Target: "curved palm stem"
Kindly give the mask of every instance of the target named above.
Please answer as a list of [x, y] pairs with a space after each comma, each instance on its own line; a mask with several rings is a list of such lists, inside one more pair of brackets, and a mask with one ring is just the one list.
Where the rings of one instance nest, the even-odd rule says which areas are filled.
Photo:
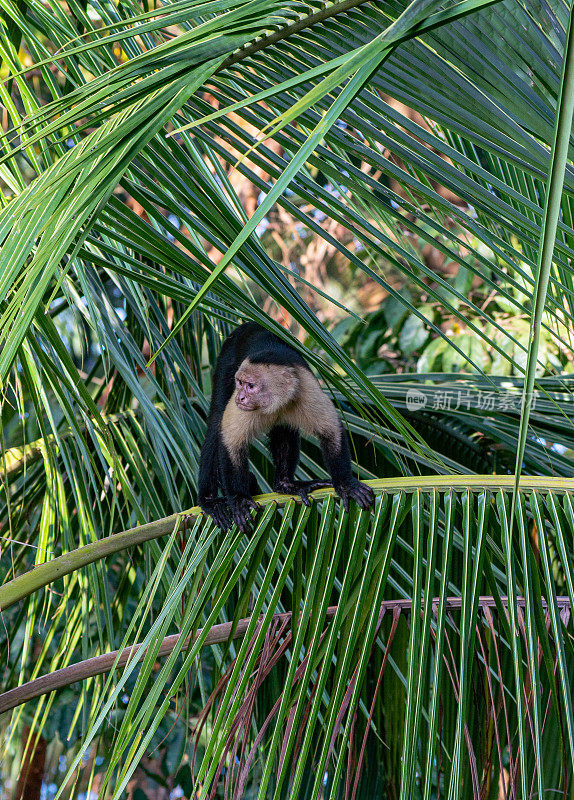
[[[31, 570], [5, 583], [0, 589], [0, 612], [43, 587], [89, 564], [138, 544], [170, 534], [187, 518], [201, 516], [202, 510], [196, 506], [188, 510], [107, 537], [38, 565]], [[447, 492], [453, 489], [481, 492], [486, 489], [508, 493], [514, 489], [514, 476], [489, 475], [439, 476], [376, 479], [365, 481], [377, 494], [392, 494], [411, 493], [417, 490]], [[521, 477], [519, 490], [546, 493], [574, 493], [574, 479], [542, 476]], [[292, 500], [301, 503], [299, 496], [277, 494], [273, 492], [257, 496], [256, 501], [262, 507], [272, 504], [283, 506]], [[323, 488], [310, 493], [313, 499], [320, 500], [336, 495], [333, 488]]]

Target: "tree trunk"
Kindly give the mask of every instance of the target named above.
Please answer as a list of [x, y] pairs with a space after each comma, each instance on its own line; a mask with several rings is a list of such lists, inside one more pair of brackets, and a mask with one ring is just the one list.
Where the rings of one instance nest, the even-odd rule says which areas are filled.
[[33, 733], [28, 725], [24, 727], [22, 739], [25, 754], [23, 759], [16, 789], [15, 800], [40, 800], [46, 755], [47, 741]]

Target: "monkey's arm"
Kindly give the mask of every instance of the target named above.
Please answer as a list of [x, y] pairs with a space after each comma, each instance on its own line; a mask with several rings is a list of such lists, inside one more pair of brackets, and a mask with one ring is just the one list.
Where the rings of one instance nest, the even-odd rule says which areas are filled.
[[221, 474], [221, 452], [224, 448], [221, 427], [224, 412], [233, 394], [234, 388], [234, 375], [240, 360], [239, 346], [244, 333], [245, 325], [234, 330], [225, 341], [218, 356], [212, 379], [212, 392], [205, 439], [201, 450], [198, 481], [198, 501], [203, 511], [209, 515], [223, 531], [231, 527], [233, 521], [228, 505], [227, 498], [218, 496], [219, 490], [223, 490]]
[[288, 425], [276, 425], [271, 430], [269, 436], [269, 444], [275, 468], [275, 472], [273, 488], [275, 492], [287, 494], [298, 494], [305, 505], [310, 505], [309, 492], [315, 489], [327, 487], [331, 485], [329, 481], [311, 480], [307, 481], [293, 480], [300, 456], [300, 435], [298, 430]]
[[253, 500], [251, 494], [254, 479], [249, 470], [248, 451], [248, 445], [243, 446], [235, 452], [232, 459], [226, 446], [222, 443], [220, 450], [220, 467], [224, 493], [232, 519], [243, 533], [247, 532], [251, 525], [251, 509], [256, 509], [257, 505]]
[[[317, 436], [322, 449], [325, 465], [330, 475], [333, 486], [343, 501], [344, 507], [348, 509], [350, 499], [355, 499], [361, 507], [365, 508], [374, 502], [374, 495], [371, 489], [358, 481], [353, 475], [347, 436], [337, 409], [308, 368], [299, 368], [297, 372], [299, 381], [299, 392], [297, 404], [287, 410], [283, 420], [292, 428], [307, 434]], [[292, 457], [283, 456], [285, 465], [296, 463]], [[316, 489], [325, 482], [314, 483]], [[299, 447], [299, 440], [297, 435], [297, 455]], [[288, 440], [284, 444], [290, 446]], [[291, 479], [295, 469], [290, 474]]]
[[203, 511], [211, 517], [219, 528], [225, 530], [231, 527], [232, 520], [226, 498], [218, 497], [218, 492], [220, 485], [219, 476], [218, 455], [222, 445], [220, 433], [221, 420], [214, 414], [210, 414], [208, 418], [206, 436], [201, 451], [200, 458], [198, 484], [198, 502]]
[[371, 488], [357, 480], [353, 475], [347, 434], [340, 419], [338, 423], [339, 427], [338, 436], [318, 435], [326, 466], [331, 476], [334, 487], [337, 493], [342, 499], [345, 510], [349, 510], [349, 500], [354, 499], [362, 508], [366, 508], [374, 503], [374, 494]]

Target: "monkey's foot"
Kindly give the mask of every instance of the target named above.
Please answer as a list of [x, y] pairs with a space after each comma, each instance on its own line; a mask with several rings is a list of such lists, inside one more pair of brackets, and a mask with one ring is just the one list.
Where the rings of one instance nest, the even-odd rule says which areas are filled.
[[307, 506], [311, 506], [311, 501], [308, 494], [315, 489], [332, 487], [332, 483], [328, 481], [316, 480], [311, 480], [305, 481], [299, 480], [295, 481], [279, 481], [274, 484], [274, 491], [283, 494], [292, 494], [299, 495], [303, 503]]
[[251, 510], [259, 508], [251, 497], [245, 496], [235, 497], [230, 500], [230, 507], [232, 519], [242, 533], [247, 533], [251, 528], [252, 523]]
[[346, 485], [336, 487], [337, 494], [341, 497], [345, 511], [349, 511], [349, 503], [350, 499], [354, 499], [361, 508], [365, 509], [374, 504], [375, 497], [371, 488], [355, 479]]
[[205, 514], [209, 515], [215, 523], [222, 531], [226, 531], [232, 526], [233, 520], [228, 504], [225, 498], [216, 498], [207, 503], [204, 503], [201, 507]]

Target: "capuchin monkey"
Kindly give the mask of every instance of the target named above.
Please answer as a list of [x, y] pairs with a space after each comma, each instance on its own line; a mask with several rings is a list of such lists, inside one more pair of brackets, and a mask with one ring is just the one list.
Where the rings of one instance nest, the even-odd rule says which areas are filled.
[[[275, 335], [255, 322], [239, 326], [224, 342], [215, 367], [206, 436], [201, 452], [199, 472], [199, 505], [225, 531], [235, 522], [243, 533], [249, 529], [251, 521], [250, 510], [257, 507], [251, 496], [258, 492], [257, 482], [249, 469], [248, 453], [250, 441], [267, 432], [275, 469], [273, 491], [288, 494], [298, 494], [306, 505], [310, 504], [309, 491], [333, 485], [347, 511], [352, 498], [364, 509], [374, 502], [373, 490], [353, 477], [347, 436], [334, 404], [321, 389], [304, 358]], [[294, 479], [300, 453], [300, 431], [318, 438], [332, 483], [320, 480], [302, 481]]]

